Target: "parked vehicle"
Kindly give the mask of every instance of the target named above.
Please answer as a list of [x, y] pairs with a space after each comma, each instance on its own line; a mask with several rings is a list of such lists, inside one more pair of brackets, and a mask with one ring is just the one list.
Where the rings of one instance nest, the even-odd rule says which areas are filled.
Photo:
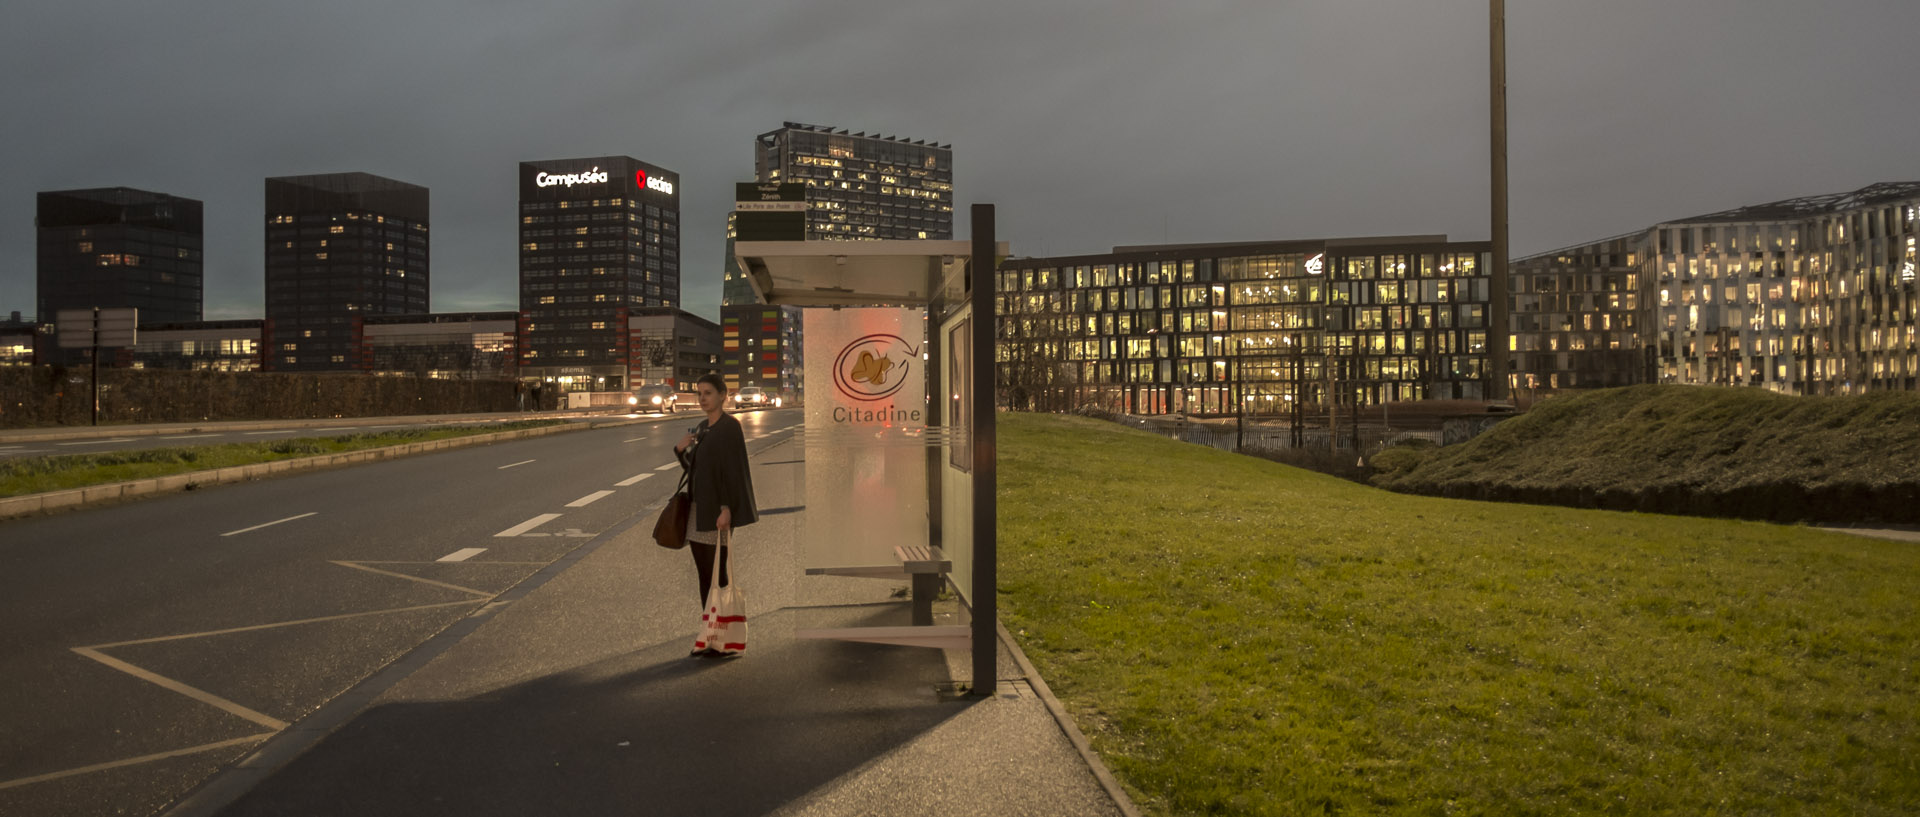
[[644, 385], [636, 389], [629, 398], [629, 405], [637, 412], [649, 412], [672, 413], [677, 411], [678, 394], [673, 386], [665, 384]]

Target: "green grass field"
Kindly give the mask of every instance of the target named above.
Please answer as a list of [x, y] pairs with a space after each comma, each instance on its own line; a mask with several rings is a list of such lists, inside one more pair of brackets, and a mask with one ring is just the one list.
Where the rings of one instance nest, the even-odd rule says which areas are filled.
[[162, 448], [91, 454], [26, 457], [0, 461], [0, 497], [16, 496], [259, 463], [391, 446], [402, 444], [555, 425], [563, 421], [547, 420], [481, 425], [449, 426], [375, 433], [289, 439], [269, 442]]
[[1081, 418], [1003, 413], [999, 433], [1002, 618], [1105, 760], [1148, 814], [1920, 814], [1920, 547], [1781, 525], [1406, 496]]

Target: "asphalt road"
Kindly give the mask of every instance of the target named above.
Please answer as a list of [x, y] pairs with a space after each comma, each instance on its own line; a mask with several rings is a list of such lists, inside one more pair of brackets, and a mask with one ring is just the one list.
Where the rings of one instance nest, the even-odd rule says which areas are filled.
[[[496, 424], [544, 419], [562, 419], [575, 423], [620, 416], [608, 414], [555, 416], [527, 413], [523, 414], [468, 415], [456, 418], [432, 418], [414, 422], [401, 418], [381, 418], [380, 422], [346, 419], [320, 424], [312, 423], [276, 428], [269, 423], [208, 423], [202, 428], [182, 427], [165, 434], [101, 434], [100, 430], [78, 427], [72, 429], [75, 435], [86, 433], [89, 437], [60, 435], [60, 429], [39, 429], [15, 432], [0, 440], [0, 461], [12, 458], [242, 443], [268, 442], [292, 438], [335, 437], [408, 429]], [[682, 411], [677, 416], [691, 418], [687, 424], [698, 423], [698, 412]], [[663, 418], [657, 415], [626, 415], [641, 418]]]
[[[679, 476], [670, 447], [698, 418], [689, 413], [670, 421], [558, 434], [0, 523], [0, 723], [0, 815], [149, 815], [325, 702], [594, 536], [659, 505]], [[799, 410], [741, 414], [752, 450], [779, 443], [801, 419]]]

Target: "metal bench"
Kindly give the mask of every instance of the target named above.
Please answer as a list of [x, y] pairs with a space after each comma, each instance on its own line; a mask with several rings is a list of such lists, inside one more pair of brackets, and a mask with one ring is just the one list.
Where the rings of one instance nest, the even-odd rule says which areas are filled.
[[850, 575], [893, 578], [905, 574], [911, 578], [912, 626], [896, 626], [798, 629], [794, 632], [796, 638], [813, 638], [953, 649], [964, 648], [971, 643], [971, 628], [966, 625], [933, 625], [932, 603], [944, 581], [944, 575], [952, 571], [952, 562], [940, 548], [929, 545], [899, 545], [894, 547], [894, 554], [899, 563], [899, 567], [835, 569], [809, 569], [808, 573]]

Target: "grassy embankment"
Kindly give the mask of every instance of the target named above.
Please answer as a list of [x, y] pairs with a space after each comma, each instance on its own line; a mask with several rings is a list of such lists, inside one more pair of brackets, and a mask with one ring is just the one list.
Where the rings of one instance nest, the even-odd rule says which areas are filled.
[[235, 443], [209, 446], [175, 447], [91, 454], [26, 457], [0, 461], [0, 497], [74, 489], [94, 485], [167, 476], [175, 474], [392, 446], [426, 441], [556, 425], [562, 421], [546, 420], [467, 426], [450, 426], [337, 436], [300, 438], [258, 443]]
[[1771, 524], [1456, 500], [1396, 494], [1265, 461], [1175, 442], [1090, 419], [1013, 414], [1000, 425], [1001, 609], [1007, 624], [1110, 766], [1149, 814], [1485, 813], [1490, 814], [1914, 814], [1920, 806], [1920, 547]]
[[1784, 521], [1920, 523], [1920, 394], [1896, 392], [1840, 397], [1793, 397], [1760, 390], [1677, 386], [1640, 386], [1551, 399], [1464, 444], [1437, 449], [1390, 449], [1374, 459], [1374, 484], [1404, 492], [1443, 496]]

